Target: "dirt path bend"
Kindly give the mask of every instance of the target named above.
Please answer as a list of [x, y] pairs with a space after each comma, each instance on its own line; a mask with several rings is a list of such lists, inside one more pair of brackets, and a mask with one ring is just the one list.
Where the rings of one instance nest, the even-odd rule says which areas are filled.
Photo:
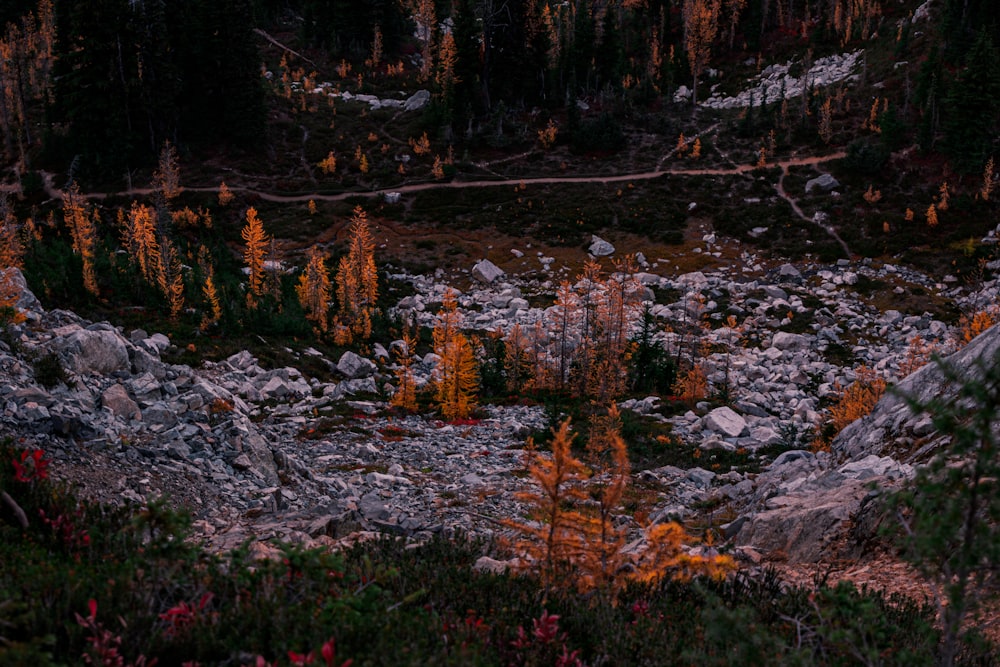
[[809, 218], [802, 210], [795, 199], [790, 196], [784, 189], [784, 181], [789, 172], [787, 164], [783, 164], [781, 168], [781, 175], [776, 185], [777, 194], [783, 199], [788, 202], [795, 213], [798, 217], [805, 221], [818, 226], [822, 229], [840, 245], [849, 259], [852, 254], [847, 244], [831, 225], [824, 224], [814, 218]]

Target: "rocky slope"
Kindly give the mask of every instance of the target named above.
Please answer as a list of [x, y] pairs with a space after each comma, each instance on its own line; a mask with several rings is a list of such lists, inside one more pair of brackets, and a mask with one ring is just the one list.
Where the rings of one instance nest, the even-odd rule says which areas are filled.
[[[68, 311], [46, 310], [25, 287], [19, 305], [28, 321], [10, 327], [0, 350], [1, 430], [24, 446], [44, 448], [58, 474], [80, 485], [84, 494], [110, 503], [137, 502], [162, 493], [193, 510], [197, 532], [221, 550], [251, 539], [266, 554], [270, 537], [318, 545], [376, 530], [419, 537], [437, 533], [490, 537], [501, 519], [522, 513], [513, 493], [524, 486], [520, 454], [527, 434], [548, 424], [538, 407], [488, 407], [488, 418], [468, 425], [446, 425], [429, 416], [389, 417], [373, 397], [386, 395], [392, 365], [385, 347], [376, 344], [373, 360], [350, 353], [326, 362], [342, 379], [328, 384], [306, 378], [295, 368], [264, 369], [246, 352], [197, 369], [164, 361], [172, 344], [165, 336], [89, 322]], [[845, 553], [844, 535], [857, 528], [876, 486], [893, 486], [910, 476], [922, 453], [909, 446], [928, 435], [926, 419], [911, 417], [898, 399], [886, 397], [872, 416], [842, 432], [829, 454], [807, 451], [822, 399], [851, 381], [855, 363], [865, 363], [892, 379], [912, 337], [939, 341], [939, 350], [952, 350], [953, 331], [932, 315], [877, 310], [856, 287], [867, 280], [893, 284], [900, 298], [919, 290], [959, 303], [996, 294], [993, 282], [976, 295], [892, 265], [872, 262], [773, 266], [745, 252], [738, 266], [671, 277], [659, 274], [655, 260], [638, 276], [660, 324], [691, 317], [695, 301], [710, 321], [736, 317], [739, 333], [721, 325], [706, 334], [718, 350], [708, 358], [710, 379], [717, 386], [728, 381], [732, 407], [701, 406], [680, 416], [663, 417], [657, 396], [625, 402], [623, 407], [671, 424], [676, 435], [708, 452], [781, 445], [787, 452], [763, 462], [760, 474], [668, 466], [636, 473], [644, 488], [652, 491], [651, 519], [689, 518], [707, 506], [725, 508], [724, 535], [751, 561], [768, 555], [807, 562]], [[458, 298], [467, 326], [489, 330], [546, 319], [546, 309], [528, 305], [551, 291], [565, 271], [540, 258], [546, 274], [533, 278], [510, 277], [483, 262], [469, 272], [475, 286]], [[417, 289], [398, 306], [428, 325], [447, 285], [441, 272], [434, 277], [399, 275]], [[937, 390], [933, 369], [927, 368], [902, 382], [903, 388], [921, 395]], [[997, 347], [993, 331], [954, 357], [960, 365]], [[42, 359], [51, 352], [68, 372], [65, 380], [46, 387]], [[430, 354], [418, 366], [419, 382], [426, 382], [435, 360]], [[717, 252], [715, 236], [705, 238], [704, 252]], [[661, 333], [666, 345], [677, 345], [676, 334]], [[857, 556], [860, 542], [852, 540], [845, 549]]]

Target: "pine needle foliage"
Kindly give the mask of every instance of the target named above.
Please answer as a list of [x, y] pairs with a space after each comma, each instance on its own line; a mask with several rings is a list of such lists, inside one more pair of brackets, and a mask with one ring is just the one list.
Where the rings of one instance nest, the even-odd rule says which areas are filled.
[[319, 332], [324, 334], [328, 329], [328, 315], [330, 306], [331, 284], [325, 263], [328, 255], [314, 245], [306, 252], [307, 264], [299, 279], [296, 291], [299, 301], [309, 320], [315, 323]]
[[412, 331], [411, 327], [405, 327], [402, 338], [403, 346], [396, 350], [397, 364], [395, 371], [397, 382], [397, 388], [390, 401], [392, 405], [406, 412], [413, 413], [417, 411], [415, 377], [413, 368], [416, 346], [416, 340]]
[[247, 297], [248, 306], [254, 308], [265, 290], [265, 260], [269, 239], [255, 208], [251, 207], [246, 210], [246, 224], [241, 232], [241, 237], [245, 243], [243, 257], [246, 266], [249, 270]]
[[92, 213], [89, 205], [84, 197], [80, 194], [78, 185], [74, 183], [67, 192], [64, 201], [63, 210], [64, 220], [70, 232], [74, 253], [80, 256], [83, 265], [82, 274], [84, 287], [90, 294], [97, 296], [99, 292], [94, 265], [97, 238], [96, 223], [97, 215], [96, 210]]
[[477, 364], [471, 341], [461, 332], [461, 316], [457, 309], [457, 303], [454, 293], [450, 290], [445, 295], [442, 307], [432, 334], [435, 354], [440, 357], [434, 376], [435, 398], [445, 419], [450, 421], [470, 417], [476, 405], [476, 397], [479, 381]]
[[340, 260], [335, 282], [338, 305], [338, 314], [336, 324], [337, 341], [345, 343], [358, 338], [365, 339], [371, 335], [372, 321], [378, 296], [378, 281], [377, 270], [374, 258], [374, 240], [371, 233], [366, 212], [359, 206], [354, 209], [349, 230], [348, 251]]

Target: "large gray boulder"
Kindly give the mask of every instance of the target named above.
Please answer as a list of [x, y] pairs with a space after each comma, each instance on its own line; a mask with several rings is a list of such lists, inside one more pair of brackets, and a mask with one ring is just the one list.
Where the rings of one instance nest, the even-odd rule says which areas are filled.
[[609, 242], [595, 235], [592, 235], [591, 243], [588, 250], [594, 257], [600, 257], [612, 255], [615, 251], [615, 247]]
[[374, 374], [377, 368], [374, 362], [362, 357], [351, 351], [345, 351], [336, 365], [339, 373], [350, 379], [354, 379], [368, 377]]
[[745, 419], [730, 408], [726, 406], [722, 406], [711, 411], [704, 419], [704, 424], [705, 428], [728, 437], [735, 438], [743, 434], [747, 429], [747, 423]]
[[17, 295], [17, 300], [15, 304], [15, 308], [25, 314], [30, 319], [34, 319], [44, 311], [41, 304], [29, 288], [21, 270], [13, 266], [5, 269], [0, 269], [0, 283], [6, 284], [13, 288], [13, 293]]
[[405, 101], [403, 107], [405, 111], [415, 111], [424, 107], [431, 100], [431, 93], [427, 90], [418, 90]]
[[121, 334], [114, 330], [101, 328], [97, 330], [87, 329], [76, 329], [64, 335], [57, 336], [48, 343], [49, 349], [60, 355], [69, 369], [80, 375], [106, 375], [119, 371], [130, 371], [128, 344]]
[[505, 272], [487, 259], [482, 259], [473, 266], [472, 271], [473, 277], [484, 283], [489, 284], [504, 276]]
[[840, 184], [835, 177], [827, 173], [806, 182], [805, 191], [807, 194], [811, 193], [814, 189], [818, 189], [824, 192], [828, 192], [841, 185]]
[[780, 331], [773, 335], [771, 346], [782, 351], [805, 350], [809, 348], [810, 344], [810, 339], [803, 335]]
[[[939, 366], [932, 361], [897, 384], [894, 390], [885, 394], [870, 414], [850, 424], [836, 437], [831, 446], [832, 451], [843, 460], [859, 460], [871, 455], [890, 455], [899, 460], [910, 463], [923, 459], [944, 443], [944, 438], [935, 432], [929, 416], [914, 414], [903, 397], [911, 397], [923, 405], [933, 399], [950, 400], [957, 395], [957, 386], [946, 382], [944, 374]], [[964, 376], [981, 377], [982, 366], [996, 363], [1000, 349], [1000, 328], [994, 326], [984, 332], [967, 345], [946, 358], [944, 362]]]

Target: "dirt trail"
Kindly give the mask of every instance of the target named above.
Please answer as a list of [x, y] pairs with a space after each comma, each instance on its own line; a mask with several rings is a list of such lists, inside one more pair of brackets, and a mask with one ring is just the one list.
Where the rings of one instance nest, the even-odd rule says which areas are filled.
[[795, 199], [788, 195], [784, 188], [784, 182], [785, 178], [788, 174], [788, 164], [781, 165], [782, 172], [776, 187], [777, 194], [782, 198], [789, 203], [796, 215], [806, 222], [813, 223], [820, 227], [835, 240], [839, 243], [848, 258], [853, 256], [847, 244], [831, 225], [827, 225], [808, 217], [802, 210]]
[[[254, 195], [263, 200], [278, 203], [302, 203], [310, 200], [335, 202], [358, 196], [383, 197], [392, 191], [404, 194], [437, 189], [464, 189], [536, 184], [605, 184], [656, 179], [663, 176], [720, 176], [743, 175], [757, 169], [756, 165], [743, 164], [727, 168], [658, 168], [650, 171], [604, 176], [558, 176], [527, 178], [416, 183], [368, 191], [357, 191], [334, 194], [324, 194], [320, 193], [285, 195], [249, 188], [231, 187], [231, 191]], [[842, 150], [831, 154], [788, 158], [768, 165], [780, 167], [782, 173], [776, 187], [778, 195], [790, 203], [794, 212], [802, 219], [808, 222], [814, 222], [804, 214], [796, 201], [785, 192], [783, 183], [789, 167], [815, 165], [840, 159], [846, 155]], [[83, 193], [83, 197], [97, 200], [115, 196], [125, 197], [150, 195], [155, 191], [151, 188], [135, 188], [113, 193], [101, 192]], [[65, 196], [63, 191], [55, 187], [53, 173], [42, 172], [44, 189], [49, 198], [62, 200]], [[847, 255], [851, 255], [849, 248], [832, 227], [825, 225], [819, 225], [841, 245]], [[216, 193], [218, 187], [185, 187], [187, 191]], [[0, 192], [19, 192], [19, 185], [0, 185]]]

